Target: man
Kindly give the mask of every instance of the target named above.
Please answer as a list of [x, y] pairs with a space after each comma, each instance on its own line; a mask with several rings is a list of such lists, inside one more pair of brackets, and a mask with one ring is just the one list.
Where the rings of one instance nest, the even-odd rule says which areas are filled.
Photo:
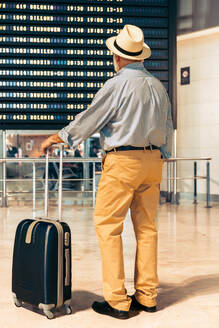
[[[158, 285], [157, 270], [157, 230], [154, 222], [159, 198], [159, 187], [162, 176], [162, 165], [161, 152], [164, 157], [169, 157], [171, 153], [172, 121], [169, 99], [163, 85], [146, 70], [142, 62], [151, 55], [150, 49], [144, 42], [144, 37], [141, 29], [132, 25], [125, 25], [123, 29], [117, 36], [107, 39], [106, 45], [113, 53], [114, 66], [117, 73], [113, 78], [109, 79], [97, 93], [89, 109], [80, 114], [67, 126], [57, 134], [52, 136], [43, 142], [41, 149], [43, 153], [51, 144], [64, 141], [74, 148], [85, 139], [100, 130], [100, 141], [106, 155], [97, 195], [94, 218], [102, 258], [103, 286], [104, 302], [94, 302], [92, 306], [96, 312], [112, 316], [121, 319], [128, 319], [131, 303], [134, 308], [150, 312], [156, 311], [156, 289]], [[124, 274], [123, 255], [121, 235], [126, 214], [130, 207], [137, 244], [135, 271], [135, 295], [128, 297], [124, 285]]]

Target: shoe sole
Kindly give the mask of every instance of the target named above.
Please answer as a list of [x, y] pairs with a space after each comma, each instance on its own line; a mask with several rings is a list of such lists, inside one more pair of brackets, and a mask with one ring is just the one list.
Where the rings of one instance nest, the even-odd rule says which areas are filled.
[[155, 306], [155, 309], [148, 307], [143, 306], [145, 305], [141, 305], [134, 297], [134, 299], [133, 301], [133, 297], [129, 296], [132, 300], [131, 307], [130, 309], [132, 310], [136, 310], [141, 311], [152, 313], [157, 312], [157, 308]]
[[136, 305], [138, 306], [134, 306], [132, 305], [130, 309], [133, 310], [142, 311], [152, 313], [157, 312], [157, 309], [149, 309], [141, 308], [143, 307]]
[[93, 308], [93, 305], [92, 308], [96, 313], [103, 315], [107, 315], [117, 319], [124, 320], [129, 319], [129, 316], [125, 317], [119, 317], [112, 313], [107, 313], [96, 310], [98, 309]]

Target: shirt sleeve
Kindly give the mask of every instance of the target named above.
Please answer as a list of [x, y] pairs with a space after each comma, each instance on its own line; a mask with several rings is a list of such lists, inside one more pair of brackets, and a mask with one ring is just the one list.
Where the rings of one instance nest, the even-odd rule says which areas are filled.
[[62, 140], [70, 145], [70, 147], [75, 148], [83, 141], [95, 133], [100, 131], [113, 117], [115, 113], [116, 107], [115, 109], [114, 92], [114, 84], [108, 80], [100, 90], [96, 94], [89, 108], [76, 116], [74, 120], [68, 125], [59, 131], [58, 135]]
[[172, 153], [172, 143], [173, 127], [171, 111], [171, 106], [170, 102], [169, 102], [167, 118], [166, 125], [166, 143], [160, 147], [160, 149], [161, 153], [164, 158], [170, 158]]

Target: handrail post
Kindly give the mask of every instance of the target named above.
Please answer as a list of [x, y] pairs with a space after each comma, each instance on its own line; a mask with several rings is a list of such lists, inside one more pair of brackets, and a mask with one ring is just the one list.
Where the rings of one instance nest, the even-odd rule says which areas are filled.
[[177, 181], [176, 177], [177, 173], [177, 170], [176, 159], [173, 163], [173, 195], [172, 204], [178, 204], [177, 195]]
[[36, 166], [34, 160], [32, 164], [33, 166], [33, 219], [37, 218], [36, 217]]
[[[3, 164], [3, 183], [2, 185], [3, 189], [2, 198], [2, 202], [1, 207], [4, 208], [8, 207], [7, 196], [7, 178], [6, 165], [6, 161], [4, 161]], [[3, 139], [3, 159], [6, 159], [6, 131], [3, 131], [3, 135], [2, 133]]]
[[196, 204], [197, 204], [197, 162], [194, 162], [194, 199], [193, 203]]
[[95, 195], [96, 189], [95, 174], [95, 162], [92, 162], [93, 166], [93, 209], [95, 206]]
[[210, 165], [209, 161], [207, 161], [206, 168], [206, 208], [211, 208], [210, 203]]
[[167, 189], [166, 202], [171, 202], [171, 187], [170, 172], [170, 162], [167, 162]]
[[177, 193], [177, 159], [176, 161], [177, 153], [177, 131], [175, 128], [174, 133], [174, 140], [173, 144], [174, 156], [175, 159], [173, 163], [173, 196], [172, 203], [174, 204], [178, 204]]

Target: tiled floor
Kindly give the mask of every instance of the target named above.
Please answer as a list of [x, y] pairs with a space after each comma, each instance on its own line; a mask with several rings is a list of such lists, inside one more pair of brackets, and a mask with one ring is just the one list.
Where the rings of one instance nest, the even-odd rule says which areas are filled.
[[[73, 269], [73, 281], [72, 304], [73, 314], [69, 316], [61, 315], [50, 321], [45, 317], [37, 313], [24, 308], [16, 308], [12, 302], [11, 291], [11, 267], [13, 247], [13, 242], [16, 226], [21, 219], [31, 216], [31, 208], [25, 207], [16, 207], [0, 210], [0, 328], [14, 328], [18, 327], [27, 328], [65, 328], [69, 327], [86, 328], [100, 328], [123, 327], [130, 328], [134, 326], [141, 328], [219, 328], [219, 205], [207, 210], [203, 205], [184, 204], [179, 206], [167, 205], [161, 205], [158, 212], [157, 219], [159, 231], [159, 276], [160, 280], [158, 304], [159, 311], [155, 313], [142, 313], [128, 320], [123, 321], [99, 315], [92, 311], [90, 306], [94, 300], [100, 300], [102, 295], [100, 258], [92, 219], [93, 209], [66, 207], [64, 213], [65, 221], [69, 223], [72, 231]], [[126, 277], [126, 286], [129, 293], [133, 293], [133, 273], [135, 246], [135, 242], [129, 215], [127, 215], [123, 234]], [[52, 209], [50, 215], [56, 210]]]

